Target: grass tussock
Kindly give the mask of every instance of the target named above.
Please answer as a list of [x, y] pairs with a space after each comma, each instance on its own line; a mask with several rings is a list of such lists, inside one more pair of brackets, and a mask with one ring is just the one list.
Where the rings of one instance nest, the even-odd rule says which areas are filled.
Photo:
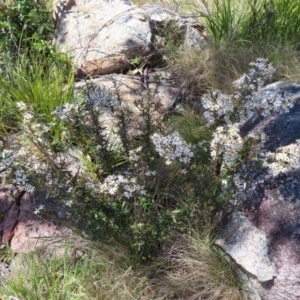
[[18, 255], [11, 263], [11, 273], [5, 278], [1, 278], [0, 295], [15, 295], [22, 299], [31, 300], [44, 299], [51, 300], [76, 299], [89, 300], [93, 299], [97, 300], [120, 299], [141, 299], [145, 288], [146, 277], [138, 271], [134, 271], [131, 266], [129, 256], [126, 255], [124, 249], [109, 246], [102, 244], [84, 241], [86, 242], [79, 243], [67, 246], [64, 254], [58, 256], [52, 255], [46, 255], [42, 252]]
[[6, 276], [1, 278], [0, 295], [14, 295], [22, 299], [32, 300], [41, 299], [57, 300], [78, 299], [86, 300], [133, 299], [153, 300], [182, 299], [190, 300], [195, 299], [223, 299], [237, 300], [244, 299], [243, 293], [240, 288], [241, 284], [231, 265], [215, 247], [209, 234], [200, 235], [194, 232], [188, 236], [178, 236], [164, 246], [162, 253], [151, 266], [143, 266], [133, 265], [131, 260], [125, 249], [121, 247], [114, 247], [88, 241], [66, 246], [64, 254], [58, 256], [46, 254], [41, 251], [34, 253], [19, 255], [13, 259], [10, 266], [11, 272]]
[[[21, 101], [34, 107], [34, 111], [42, 115], [45, 122], [51, 122], [55, 119], [52, 114], [56, 107], [72, 101], [73, 97], [74, 79], [73, 72], [69, 64], [64, 66], [67, 68], [63, 68], [59, 61], [50, 63], [43, 61], [43, 57], [35, 57], [29, 58], [28, 54], [23, 54], [15, 61], [10, 60], [6, 57], [3, 58], [3, 62], [0, 62], [0, 123], [1, 131], [8, 132], [18, 130], [18, 121], [21, 119], [17, 112], [16, 104]], [[55, 127], [54, 131], [59, 130]]]
[[245, 299], [241, 287], [241, 283], [231, 265], [220, 251], [214, 245], [211, 237], [209, 233], [198, 233], [194, 232], [189, 235], [177, 237], [170, 247], [166, 248], [158, 260], [158, 266], [156, 277], [152, 282], [155, 288], [155, 294], [163, 299], [224, 299], [236, 300]]

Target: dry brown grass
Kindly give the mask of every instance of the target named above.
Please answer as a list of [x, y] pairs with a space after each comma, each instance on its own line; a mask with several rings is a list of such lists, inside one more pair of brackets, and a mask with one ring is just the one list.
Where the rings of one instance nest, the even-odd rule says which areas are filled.
[[205, 234], [201, 235], [194, 233], [190, 236], [180, 237], [175, 240], [171, 246], [166, 249], [159, 259], [159, 267], [156, 273], [156, 278], [152, 280], [153, 299], [183, 299], [187, 300], [206, 299], [239, 300], [246, 299], [241, 288], [241, 283], [229, 262], [225, 258], [215, 247], [209, 234]]

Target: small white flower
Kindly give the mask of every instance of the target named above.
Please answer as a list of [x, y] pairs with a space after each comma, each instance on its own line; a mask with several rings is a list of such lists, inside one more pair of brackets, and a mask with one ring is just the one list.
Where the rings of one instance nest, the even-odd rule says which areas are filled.
[[211, 155], [213, 159], [217, 159], [218, 157], [223, 156], [223, 160], [222, 169], [229, 167], [229, 168], [233, 167], [237, 160], [238, 155], [239, 151], [241, 151], [243, 147], [243, 140], [240, 135], [239, 132], [238, 124], [232, 124], [234, 125], [229, 125], [227, 131], [225, 127], [218, 127], [213, 135], [213, 139], [211, 143]]
[[156, 175], [156, 171], [149, 171], [149, 170], [145, 172], [145, 176], [155, 176]]
[[74, 201], [70, 199], [70, 200], [65, 201], [65, 205], [69, 207], [71, 207], [72, 206]]
[[146, 193], [147, 192], [143, 189], [142, 189], [139, 191], [140, 195], [145, 195]]
[[42, 211], [44, 209], [44, 205], [40, 205], [39, 207], [35, 209], [34, 214], [39, 214], [41, 210]]
[[25, 111], [27, 108], [26, 104], [22, 101], [18, 102], [16, 104], [19, 109], [23, 111]]
[[24, 187], [25, 191], [29, 193], [30, 193], [34, 192], [35, 188], [35, 187], [29, 184], [26, 184]]
[[179, 172], [182, 174], [187, 174], [189, 172], [185, 169], [183, 169]]

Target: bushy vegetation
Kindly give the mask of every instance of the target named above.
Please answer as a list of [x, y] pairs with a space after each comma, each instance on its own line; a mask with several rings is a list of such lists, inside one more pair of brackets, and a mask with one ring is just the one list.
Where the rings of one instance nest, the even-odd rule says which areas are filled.
[[[289, 97], [271, 94], [265, 103], [256, 92], [266, 84], [276, 79], [299, 79], [299, 43], [300, 3], [275, 0], [240, 1], [202, 0], [170, 1], [169, 5], [195, 16], [208, 27], [209, 35], [206, 48], [199, 53], [187, 52], [171, 41], [165, 44], [163, 65], [167, 62], [169, 70], [184, 86], [181, 111], [166, 114], [158, 121], [152, 108], [155, 91], [135, 104], [139, 111], [139, 136], [133, 139], [129, 132], [132, 113], [124, 104], [118, 86], [110, 91], [87, 80], [85, 90], [74, 98], [74, 72], [70, 60], [50, 44], [53, 32], [50, 12], [45, 2], [34, 2], [30, 0], [17, 0], [7, 4], [0, 4], [0, 128], [2, 145], [0, 172], [2, 180], [23, 187], [27, 192], [40, 191], [59, 201], [59, 205], [68, 213], [68, 225], [79, 235], [89, 238], [90, 242], [70, 244], [63, 256], [45, 259], [40, 252], [20, 257], [10, 276], [5, 277], [0, 285], [0, 294], [12, 294], [25, 299], [197, 299], [244, 299], [242, 285], [233, 269], [220, 250], [213, 245], [217, 224], [223, 214], [238, 208], [230, 201], [235, 190], [244, 185], [236, 171], [243, 162], [256, 156], [265, 136], [240, 137], [239, 126], [255, 112], [262, 116], [278, 113], [289, 108], [293, 103]], [[289, 156], [281, 162], [274, 157], [266, 157], [261, 163], [267, 166], [270, 160], [274, 163], [274, 174], [294, 159]], [[51, 214], [53, 207], [38, 206], [34, 212], [46, 218]], [[107, 114], [116, 120], [115, 128], [107, 128], [103, 120]], [[68, 169], [69, 160], [76, 162], [80, 169]], [[68, 251], [74, 248], [79, 249], [79, 256], [72, 256]], [[170, 36], [170, 29], [165, 28], [166, 39]], [[5, 253], [8, 263], [12, 256]]]

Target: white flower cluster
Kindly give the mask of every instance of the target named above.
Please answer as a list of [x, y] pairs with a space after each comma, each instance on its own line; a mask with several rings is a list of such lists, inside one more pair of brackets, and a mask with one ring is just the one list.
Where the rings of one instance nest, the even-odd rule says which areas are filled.
[[27, 105], [23, 102], [19, 102], [18, 101], [17, 106], [21, 112], [23, 117], [23, 128], [24, 132], [30, 135], [34, 142], [37, 142], [42, 143], [43, 141], [42, 137], [44, 133], [49, 132], [50, 130], [50, 126], [54, 124], [47, 124], [49, 125], [39, 123], [35, 117], [35, 115], [33, 109], [30, 105]]
[[141, 152], [142, 148], [143, 147], [139, 147], [137, 148], [129, 151], [129, 157], [130, 161], [135, 162], [139, 160], [140, 158], [140, 157], [137, 153]]
[[11, 167], [16, 157], [16, 154], [12, 153], [14, 152], [9, 150], [4, 149], [1, 154], [0, 169], [0, 178], [1, 178], [5, 179], [7, 175], [11, 173], [12, 170]]
[[16, 156], [16, 166], [24, 168], [30, 172], [32, 172], [42, 174], [47, 174], [50, 176], [49, 168], [50, 169], [49, 165], [43, 160], [38, 148], [27, 140], [26, 136], [22, 135], [22, 136], [16, 138], [11, 142], [11, 146], [14, 150], [17, 155]]
[[66, 122], [73, 122], [78, 114], [80, 109], [80, 105], [78, 102], [75, 102], [71, 103], [67, 103], [60, 107], [57, 107], [51, 114], [55, 115], [55, 117], [61, 121]]
[[223, 159], [221, 170], [224, 170], [225, 167], [230, 168], [234, 166], [237, 160], [238, 155], [239, 151], [241, 151], [243, 147], [243, 139], [241, 138], [237, 124], [228, 125], [228, 128], [220, 127], [217, 128], [213, 135], [213, 139], [211, 143], [211, 154], [212, 158], [216, 160], [220, 157], [224, 158]]
[[18, 102], [17, 101], [16, 105], [21, 112], [23, 117], [23, 124], [27, 124], [34, 120], [34, 114], [31, 107], [27, 105], [22, 101]]
[[71, 199], [67, 200], [66, 199], [65, 204], [66, 206], [71, 207], [73, 205], [74, 201]]
[[[294, 104], [296, 99], [285, 93], [280, 90], [271, 90], [263, 89], [264, 85], [274, 77], [275, 70], [271, 64], [268, 64], [266, 59], [259, 58], [254, 62], [250, 63], [251, 68], [249, 70], [247, 74], [245, 74], [238, 80], [233, 83], [234, 87], [239, 91], [234, 95], [234, 99], [238, 99], [237, 104], [239, 108], [238, 110], [238, 117], [240, 124], [244, 123], [255, 114], [265, 117], [279, 113], [284, 113], [289, 111]], [[240, 91], [248, 92], [246, 95]]]
[[265, 117], [272, 114], [286, 112], [293, 106], [295, 99], [285, 94], [278, 90], [276, 91], [262, 89], [266, 83], [272, 79], [275, 73], [275, 70], [271, 64], [268, 64], [266, 59], [259, 58], [254, 62], [250, 63], [250, 68], [247, 74], [243, 74], [233, 85], [237, 91], [234, 95], [227, 95], [218, 90], [205, 94], [202, 98], [202, 105], [205, 111], [204, 116], [207, 121], [207, 126], [213, 125], [222, 118], [227, 124], [238, 122], [242, 124], [249, 120], [253, 115], [257, 114]]
[[89, 84], [88, 83], [86, 92], [86, 96], [85, 98], [87, 102], [91, 102], [97, 106], [102, 111], [106, 111], [113, 112], [122, 111], [123, 109], [122, 103], [115, 97], [113, 95], [110, 91], [103, 86], [102, 86], [95, 84]]
[[24, 187], [25, 191], [28, 192], [32, 192], [36, 189], [33, 186], [28, 183], [28, 179], [24, 172], [25, 171], [21, 169], [17, 169], [15, 173], [15, 180], [14, 178], [13, 182], [15, 185]]
[[204, 140], [200, 142], [199, 141], [197, 145], [198, 146], [194, 145], [195, 149], [197, 146], [201, 148], [202, 150], [206, 152], [210, 150], [209, 149], [210, 143], [208, 141]]
[[32, 113], [30, 108], [28, 112], [28, 106], [22, 101], [16, 103], [17, 108], [23, 113], [24, 122], [27, 121], [31, 121], [29, 120], [33, 119], [34, 115]]
[[[4, 149], [1, 154], [0, 169], [0, 178], [4, 179], [5, 180], [8, 175], [12, 172], [12, 166], [15, 162], [15, 160], [18, 156], [18, 154], [13, 153], [13, 151], [8, 150]], [[36, 189], [33, 186], [28, 183], [28, 180], [26, 175], [25, 174], [24, 170], [20, 169], [19, 169], [15, 171], [15, 179], [12, 180], [12, 183], [16, 185], [24, 187], [25, 191], [28, 192], [32, 192]]]
[[207, 121], [207, 125], [210, 126], [214, 124], [219, 118], [223, 116], [226, 118], [230, 112], [233, 112], [234, 108], [234, 106], [232, 100], [232, 96], [227, 95], [218, 90], [216, 90], [206, 94], [202, 97], [202, 105], [205, 110], [204, 115]]
[[123, 193], [124, 197], [128, 198], [128, 199], [133, 197], [136, 194], [143, 195], [147, 194], [146, 193], [143, 187], [135, 182], [135, 180], [132, 181], [134, 182], [130, 182], [130, 181], [126, 184], [123, 185], [124, 191]]
[[122, 175], [109, 175], [109, 176], [105, 178], [104, 182], [99, 184], [98, 187], [101, 193], [113, 195], [115, 195], [122, 186], [124, 191], [123, 196], [127, 198], [130, 198], [137, 194], [141, 195], [145, 194], [145, 192], [144, 187], [136, 183], [136, 179], [134, 178], [126, 178]]
[[275, 176], [282, 172], [283, 173], [296, 170], [300, 168], [300, 140], [297, 140], [296, 143], [293, 143], [286, 146], [279, 147], [276, 151], [276, 153], [268, 152], [265, 155], [265, 160], [263, 164], [265, 166], [269, 168], [274, 176]]
[[167, 136], [163, 136], [157, 133], [153, 134], [151, 138], [156, 150], [160, 156], [166, 159], [166, 164], [169, 165], [175, 160], [182, 162], [185, 164], [189, 163], [191, 159], [194, 155], [190, 148], [187, 144], [181, 137], [179, 133], [176, 131], [171, 134]]
[[267, 59], [259, 58], [257, 58], [255, 62], [252, 62], [249, 64], [252, 68], [249, 69], [247, 74], [245, 73], [237, 80], [233, 83], [233, 85], [236, 89], [243, 90], [253, 91], [257, 91], [257, 89], [263, 88], [267, 81], [270, 81], [273, 77], [276, 71], [274, 67], [270, 64], [266, 63], [269, 61]]
[[104, 182], [99, 185], [100, 192], [107, 194], [114, 195], [116, 194], [121, 184], [125, 183], [125, 179], [123, 175], [110, 175], [105, 178]]
[[19, 134], [11, 137], [10, 148], [13, 149], [17, 157], [15, 162], [18, 167], [21, 166], [30, 172], [38, 173], [45, 175], [49, 178], [49, 182], [52, 181], [50, 169], [49, 165], [43, 160], [40, 154], [40, 146], [48, 148], [43, 135], [49, 131], [51, 126], [55, 124], [41, 124], [35, 116], [33, 108], [23, 102], [18, 102], [17, 106], [22, 114], [23, 118], [23, 134], [21, 135]]
[[291, 97], [287, 94], [284, 94], [282, 91], [278, 90], [273, 91], [269, 90], [261, 90], [253, 93], [251, 95], [245, 96], [245, 100], [243, 105], [239, 112], [239, 119], [241, 124], [245, 123], [251, 117], [256, 114], [265, 117], [279, 113], [285, 113], [289, 111], [293, 106], [295, 102], [296, 98]]

